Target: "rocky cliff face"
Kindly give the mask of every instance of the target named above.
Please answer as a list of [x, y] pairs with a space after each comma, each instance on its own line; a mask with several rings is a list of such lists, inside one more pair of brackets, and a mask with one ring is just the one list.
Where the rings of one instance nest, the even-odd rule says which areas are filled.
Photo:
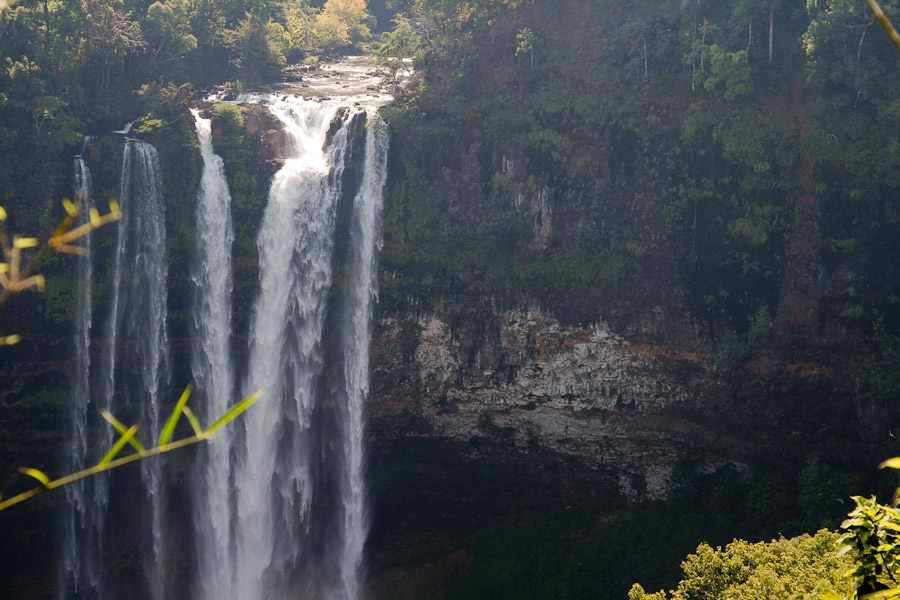
[[[673, 488], [673, 469], [690, 460], [709, 472], [727, 464], [748, 471], [761, 461], [789, 462], [795, 472], [816, 453], [854, 470], [877, 463], [889, 450], [896, 412], [899, 271], [888, 262], [899, 243], [891, 193], [880, 189], [892, 176], [854, 174], [836, 158], [810, 155], [805, 132], [827, 125], [812, 110], [821, 94], [804, 85], [797, 65], [784, 61], [792, 86], [766, 88], [760, 78], [752, 100], [731, 103], [692, 86], [676, 53], [657, 53], [657, 82], [649, 85], [623, 66], [625, 45], [614, 44], [623, 15], [569, 1], [526, 4], [496, 31], [474, 25], [467, 41], [421, 61], [423, 86], [404, 98], [406, 110], [393, 115], [391, 173], [386, 203], [380, 324], [374, 340], [371, 432], [374, 439], [443, 439], [462, 444], [463, 455], [505, 450], [518, 456], [570, 459], [614, 478], [629, 499], [660, 498]], [[516, 33], [526, 27], [543, 41], [537, 68], [516, 61]]]
[[674, 483], [670, 475], [678, 462], [690, 458], [708, 472], [729, 464], [741, 470], [759, 457], [786, 452], [804, 455], [817, 451], [833, 452], [849, 440], [872, 442], [885, 431], [854, 432], [864, 419], [862, 408], [816, 396], [835, 383], [832, 371], [813, 363], [779, 363], [761, 358], [739, 373], [717, 374], [710, 368], [708, 358], [701, 353], [675, 352], [664, 346], [630, 341], [602, 324], [585, 327], [566, 326], [538, 310], [514, 310], [495, 313], [480, 320], [452, 324], [434, 314], [409, 323], [385, 317], [373, 342], [373, 376], [370, 433], [375, 439], [433, 438], [468, 444], [468, 454], [478, 456], [484, 446], [526, 456], [567, 458], [617, 479], [622, 492], [632, 500], [664, 498]]
[[[699, 385], [703, 372], [697, 356], [667, 354], [655, 347], [628, 343], [602, 324], [587, 328], [565, 327], [552, 317], [533, 311], [507, 311], [492, 318], [483, 331], [468, 333], [473, 337], [471, 348], [452, 333], [450, 324], [433, 315], [419, 321], [418, 343], [404, 365], [399, 338], [401, 328], [394, 318], [384, 320], [384, 332], [375, 339], [372, 411], [375, 435], [397, 436], [424, 435], [471, 443], [475, 452], [480, 442], [498, 443], [523, 454], [536, 451], [574, 458], [590, 468], [621, 473], [623, 491], [633, 498], [661, 498], [666, 492], [672, 467], [679, 457], [676, 448], [697, 445], [713, 445], [724, 432], [710, 431], [685, 417], [717, 401]], [[708, 458], [712, 467], [737, 453], [731, 448]], [[634, 489], [635, 474], [644, 482], [642, 489]]]
[[[796, 212], [796, 224], [749, 243], [720, 238], [722, 228], [750, 227], [742, 217], [730, 226], [719, 205], [697, 215], [698, 207], [683, 206], [685, 221], [673, 217], [656, 151], [621, 132], [611, 137], [590, 167], [569, 172], [554, 171], [525, 147], [485, 140], [477, 130], [463, 128], [461, 133], [398, 130], [387, 210], [380, 326], [373, 342], [372, 438], [444, 439], [464, 443], [462, 453], [477, 456], [486, 448], [542, 460], [549, 456], [572, 460], [617, 480], [620, 490], [631, 500], [665, 497], [675, 484], [671, 473], [681, 461], [691, 461], [707, 472], [729, 465], [746, 473], [757, 461], [782, 460], [797, 468], [817, 453], [854, 469], [879, 462], [893, 423], [890, 357], [861, 324], [848, 317], [848, 295], [864, 288], [856, 307], [888, 300], [870, 284], [859, 285], [876, 255], [867, 246], [882, 235], [860, 228], [856, 249], [834, 253], [826, 239], [838, 237], [831, 219], [810, 204], [807, 184], [783, 201]], [[891, 287], [888, 278], [875, 286]]]

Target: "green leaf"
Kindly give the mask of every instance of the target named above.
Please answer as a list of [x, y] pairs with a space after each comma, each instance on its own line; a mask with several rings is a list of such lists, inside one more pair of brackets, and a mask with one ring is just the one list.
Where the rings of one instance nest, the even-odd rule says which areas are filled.
[[[112, 414], [105, 410], [100, 410], [101, 414], [116, 430], [120, 435], [124, 435], [129, 430], [122, 423], [115, 418]], [[128, 442], [137, 452], [142, 452], [144, 449], [137, 439], [132, 437]]]
[[198, 419], [194, 414], [189, 407], [185, 405], [183, 408], [183, 412], [186, 417], [191, 425], [193, 429], [196, 436], [201, 437], [203, 436], [203, 430]]
[[243, 412], [258, 399], [262, 395], [264, 390], [260, 390], [233, 406], [223, 415], [212, 424], [209, 427], [206, 432], [211, 433], [231, 421]]
[[107, 454], [100, 461], [97, 466], [103, 466], [111, 461], [125, 445], [134, 435], [137, 430], [137, 425], [134, 425], [126, 431], [122, 436], [113, 446]]
[[182, 394], [161, 432], [159, 440], [159, 447], [167, 444], [171, 438], [180, 416], [191, 393], [194, 384], [189, 383]]
[[896, 469], [900, 469], [900, 457], [895, 457], [887, 460], [879, 464], [879, 469], [888, 468]]
[[859, 596], [860, 600], [887, 600], [900, 598], [900, 588], [896, 587], [890, 589], [877, 591], [872, 593]]
[[30, 476], [38, 480], [45, 488], [49, 488], [50, 478], [45, 474], [39, 470], [31, 468], [26, 468], [24, 467], [19, 469], [20, 473]]
[[819, 600], [843, 600], [842, 596], [834, 592], [827, 592], [821, 596]]

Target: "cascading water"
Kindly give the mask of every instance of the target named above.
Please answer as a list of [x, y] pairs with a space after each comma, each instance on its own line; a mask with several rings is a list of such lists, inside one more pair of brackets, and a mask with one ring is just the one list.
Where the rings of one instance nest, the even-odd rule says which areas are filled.
[[[246, 394], [264, 388], [265, 396], [246, 416], [229, 439], [231, 453], [213, 445], [205, 455], [204, 489], [197, 491], [197, 505], [207, 512], [198, 531], [200, 597], [207, 600], [289, 598], [356, 600], [360, 595], [363, 549], [367, 528], [363, 474], [363, 403], [368, 392], [368, 351], [371, 307], [375, 292], [375, 253], [380, 241], [381, 196], [386, 174], [387, 138], [382, 126], [363, 127], [375, 111], [342, 107], [340, 101], [319, 102], [293, 97], [255, 96], [241, 100], [265, 104], [281, 123], [286, 135], [285, 164], [274, 177], [258, 236], [260, 287], [251, 324], [248, 364], [242, 388]], [[206, 221], [198, 217], [198, 287], [198, 297], [225, 297], [212, 291], [214, 272], [228, 271], [201, 250], [210, 238], [218, 249], [230, 243], [227, 220]], [[195, 350], [224, 352], [220, 361], [208, 357], [194, 364], [198, 386], [214, 362], [227, 363], [227, 343], [213, 340], [228, 312], [199, 302], [196, 323], [212, 322], [196, 329]], [[225, 210], [229, 201], [220, 159], [211, 152], [207, 122], [195, 115], [205, 167], [199, 203], [215, 200], [219, 211]], [[343, 278], [340, 295], [332, 289], [335, 276]], [[225, 395], [233, 378], [222, 373]]]
[[387, 171], [388, 139], [382, 123], [370, 119], [366, 137], [365, 163], [361, 186], [355, 199], [351, 235], [352, 248], [349, 296], [346, 313], [341, 320], [343, 325], [342, 332], [346, 397], [343, 438], [345, 462], [341, 493], [344, 514], [343, 541], [340, 566], [343, 586], [349, 599], [359, 598], [364, 543], [368, 528], [366, 510], [363, 466], [364, 404], [369, 392], [369, 346], [372, 328], [371, 323], [372, 303], [377, 294], [376, 250], [381, 248], [382, 197]]
[[[72, 378], [69, 451], [64, 460], [70, 473], [93, 465], [113, 442], [112, 429], [97, 424], [97, 411], [107, 410], [123, 420], [142, 423], [155, 438], [159, 432], [160, 395], [165, 391], [167, 366], [165, 230], [163, 207], [159, 193], [159, 160], [153, 146], [135, 139], [125, 138], [119, 194], [122, 217], [116, 227], [117, 235], [110, 274], [103, 273], [109, 280], [108, 315], [104, 333], [101, 361], [91, 361], [91, 338], [95, 309], [92, 293], [95, 264], [91, 235], [77, 241], [89, 254], [79, 259], [76, 290], [75, 357]], [[65, 487], [70, 508], [66, 515], [66, 532], [60, 566], [60, 599], [75, 597], [100, 600], [114, 594], [104, 572], [103, 555], [109, 495], [109, 476], [102, 474]], [[145, 568], [151, 598], [163, 598], [165, 575], [162, 566], [162, 482], [159, 460], [144, 460], [141, 471], [150, 518], [136, 518], [131, 534], [148, 538], [150, 550]], [[74, 188], [81, 207], [79, 221], [86, 222], [93, 205], [91, 174], [84, 157], [91, 139], [86, 137], [81, 154], [75, 158]], [[145, 532], [141, 530], [143, 522], [150, 523]]]
[[[63, 599], [70, 593], [96, 597], [100, 583], [100, 551], [103, 526], [104, 506], [94, 500], [105, 495], [105, 479], [98, 478], [91, 480], [80, 480], [65, 488], [69, 509], [66, 515], [66, 526], [61, 567], [60, 593]], [[87, 254], [78, 258], [77, 271], [74, 343], [74, 363], [70, 403], [70, 425], [68, 451], [65, 461], [68, 472], [75, 472], [87, 467], [88, 451], [87, 421], [91, 405], [90, 384], [90, 339], [93, 315], [92, 298], [93, 268], [90, 256], [92, 243], [89, 235], [79, 242]], [[75, 198], [81, 208], [76, 226], [86, 223], [93, 203], [91, 174], [84, 157], [91, 141], [90, 137], [85, 137], [81, 152], [74, 160], [74, 176]]]
[[[316, 489], [315, 434], [312, 424], [319, 375], [322, 368], [322, 336], [332, 279], [332, 264], [338, 203], [341, 197], [345, 159], [351, 140], [350, 127], [356, 120], [338, 116], [338, 105], [297, 99], [271, 101], [269, 108], [282, 123], [288, 138], [285, 166], [275, 175], [258, 237], [260, 260], [260, 289], [252, 322], [247, 391], [266, 388], [266, 399], [246, 418], [246, 433], [234, 474], [237, 490], [235, 598], [260, 598], [283, 597], [300, 588], [308, 597], [341, 597], [323, 559], [331, 550], [320, 547], [308, 552], [314, 529], [324, 524], [310, 520], [310, 509]], [[325, 149], [329, 127], [334, 120], [341, 122]]]
[[[164, 210], [159, 193], [160, 178], [157, 152], [152, 145], [128, 138], [123, 161], [123, 184], [121, 197], [130, 210], [123, 208], [122, 233], [127, 232], [132, 245], [127, 255], [130, 259], [127, 286], [127, 310], [124, 322], [129, 341], [136, 345], [130, 355], [137, 385], [131, 387], [142, 417], [141, 422], [146, 423], [153, 441], [158, 437], [160, 428], [160, 398], [166, 387], [166, 366], [168, 354], [166, 325], [167, 305]], [[142, 472], [150, 508], [152, 559], [144, 563], [153, 599], [163, 598], [166, 575], [162, 553], [163, 536], [162, 493], [163, 484], [159, 459], [142, 460]]]
[[[159, 157], [153, 146], [135, 139], [125, 138], [120, 194], [122, 217], [119, 223], [113, 270], [109, 317], [105, 342], [105, 357], [101, 372], [102, 391], [99, 408], [108, 410], [120, 417], [144, 424], [152, 440], [159, 434], [160, 396], [165, 391], [168, 352], [166, 327], [167, 305], [164, 210], [159, 194]], [[162, 482], [159, 459], [142, 460], [142, 473], [150, 512], [148, 538], [152, 550], [145, 561], [145, 571], [152, 598], [162, 598], [165, 580], [162, 556], [163, 531], [162, 508]], [[100, 446], [108, 448], [113, 440], [107, 428], [107, 433]], [[105, 506], [106, 492], [100, 500]]]
[[[231, 262], [233, 235], [231, 215], [231, 201], [222, 159], [212, 151], [211, 120], [202, 118], [197, 110], [193, 111], [203, 165], [196, 210], [197, 253], [193, 273], [196, 294], [193, 315], [192, 348], [192, 368], [202, 411], [200, 416], [206, 424], [224, 413], [233, 399], [233, 371], [230, 352], [231, 316]], [[229, 508], [229, 441], [224, 432], [202, 448], [198, 467], [200, 484], [195, 491], [195, 527], [197, 534], [199, 598], [218, 599], [231, 598], [231, 574], [233, 569], [229, 550], [231, 535], [231, 516]]]
[[[381, 197], [386, 175], [387, 137], [374, 115], [381, 96], [362, 109], [358, 98], [308, 100], [289, 96], [255, 96], [240, 101], [264, 104], [284, 127], [284, 165], [273, 178], [258, 235], [259, 287], [251, 318], [245, 365], [232, 356], [232, 230], [231, 201], [222, 159], [213, 152], [210, 120], [193, 111], [203, 168], [196, 208], [196, 255], [191, 272], [195, 293], [191, 322], [191, 367], [197, 388], [192, 401], [205, 424], [224, 413], [237, 397], [263, 388], [266, 394], [236, 423], [196, 450], [196, 474], [190, 480], [195, 561], [184, 561], [184, 548], [167, 541], [176, 491], [164, 489], [161, 463], [155, 459], [140, 461], [147, 515], [135, 515], [129, 535], [149, 540], [141, 550], [148, 599], [191, 598], [206, 600], [359, 600], [363, 575], [363, 549], [368, 527], [364, 484], [363, 405], [368, 393], [368, 350], [372, 304], [376, 294], [375, 256], [380, 243]], [[95, 460], [86, 450], [92, 442], [105, 449], [113, 443], [109, 428], [100, 428], [102, 439], [88, 443], [84, 436], [86, 410], [107, 409], [124, 420], [140, 423], [146, 441], [157, 439], [160, 427], [160, 399], [167, 390], [168, 350], [164, 219], [157, 152], [148, 144], [126, 137], [120, 187], [122, 217], [107, 279], [109, 314], [103, 337], [103, 353], [93, 366], [88, 359], [91, 315], [89, 260], [79, 275], [80, 295], [76, 369], [73, 379], [73, 469]], [[62, 563], [62, 597], [106, 598], [117, 596], [118, 583], [101, 571], [104, 514], [107, 510], [108, 478], [96, 477], [92, 489], [72, 486], [70, 536]], [[172, 580], [191, 583], [191, 591], [175, 588]], [[91, 368], [95, 390], [88, 392]]]

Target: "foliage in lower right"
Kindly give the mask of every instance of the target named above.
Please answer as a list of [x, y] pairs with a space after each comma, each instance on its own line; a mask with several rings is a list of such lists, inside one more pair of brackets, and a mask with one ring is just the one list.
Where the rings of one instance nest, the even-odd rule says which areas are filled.
[[850, 557], [837, 551], [838, 534], [824, 529], [812, 536], [806, 534], [790, 539], [782, 538], [768, 542], [751, 543], [741, 540], [736, 540], [724, 548], [713, 548], [704, 542], [682, 564], [684, 577], [674, 590], [648, 593], [638, 584], [634, 585], [627, 596], [629, 600], [736, 600], [751, 598], [765, 598], [769, 600], [794, 600], [819, 598], [834, 590], [849, 590], [851, 582], [849, 575], [854, 563]]

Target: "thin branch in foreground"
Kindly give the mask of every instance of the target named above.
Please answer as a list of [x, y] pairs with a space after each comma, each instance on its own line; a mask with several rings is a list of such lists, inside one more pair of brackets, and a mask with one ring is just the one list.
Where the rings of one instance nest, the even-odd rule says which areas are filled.
[[[127, 428], [106, 411], [103, 416], [120, 433], [120, 437], [97, 465], [52, 481], [45, 473], [36, 469], [23, 467], [18, 471], [39, 481], [42, 485], [4, 500], [0, 501], [0, 511], [25, 501], [46, 491], [58, 488], [78, 480], [110, 470], [127, 464], [211, 439], [220, 428], [235, 419], [262, 396], [264, 390], [260, 390], [231, 407], [205, 430], [201, 428], [196, 417], [185, 404], [192, 389], [192, 385], [188, 385], [175, 407], [165, 426], [160, 438], [160, 444], [154, 448], [144, 449], [133, 437], [137, 429], [137, 425]], [[185, 415], [196, 435], [172, 442], [168, 442], [181, 414]], [[132, 454], [118, 458], [114, 458], [128, 443], [137, 450]]]
[[900, 50], [900, 35], [886, 16], [876, 1], [877, 0], [865, 0], [881, 25], [896, 47]]

